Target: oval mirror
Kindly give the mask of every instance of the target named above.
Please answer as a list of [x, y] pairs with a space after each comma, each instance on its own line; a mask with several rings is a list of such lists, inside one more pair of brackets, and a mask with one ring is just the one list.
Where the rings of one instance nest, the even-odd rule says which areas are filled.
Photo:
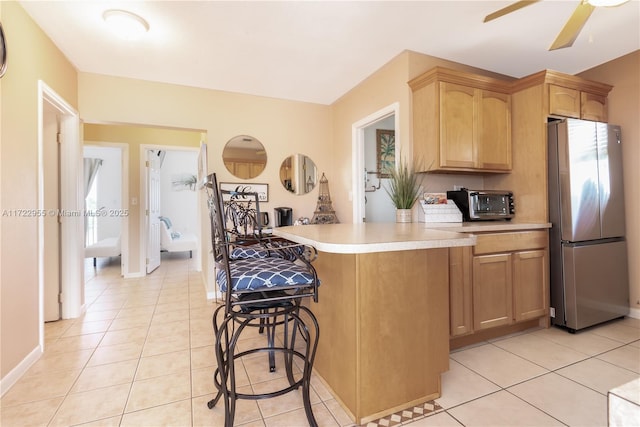
[[228, 171], [236, 177], [240, 179], [249, 179], [257, 177], [265, 168], [267, 160], [266, 150], [261, 142], [255, 138], [247, 135], [239, 135], [229, 140], [226, 144], [222, 154], [224, 164]]
[[302, 154], [294, 154], [284, 159], [280, 168], [280, 180], [285, 189], [290, 192], [297, 195], [302, 195], [311, 192], [315, 187], [318, 181], [316, 165], [310, 158]]

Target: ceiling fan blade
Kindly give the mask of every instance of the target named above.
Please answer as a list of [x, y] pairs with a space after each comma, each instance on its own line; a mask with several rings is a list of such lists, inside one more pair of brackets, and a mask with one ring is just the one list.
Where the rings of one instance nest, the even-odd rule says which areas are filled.
[[550, 51], [563, 48], [570, 47], [574, 42], [585, 24], [595, 8], [595, 7], [585, 1], [582, 1], [577, 7], [549, 49]]
[[528, 1], [524, 0], [522, 1], [518, 1], [510, 5], [490, 14], [485, 17], [483, 22], [488, 22], [495, 19], [507, 14], [515, 11], [540, 1], [541, 0], [530, 0]]

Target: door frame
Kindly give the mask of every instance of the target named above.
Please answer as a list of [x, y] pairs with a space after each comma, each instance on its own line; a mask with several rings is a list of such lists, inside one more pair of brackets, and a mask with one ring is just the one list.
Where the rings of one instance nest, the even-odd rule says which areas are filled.
[[[121, 209], [129, 212], [129, 144], [125, 143], [94, 141], [84, 141], [83, 147], [100, 147], [120, 149], [121, 153]], [[120, 240], [121, 248], [121, 276], [126, 278], [130, 277], [129, 260], [129, 214], [122, 217]], [[84, 240], [84, 232], [83, 237]]]
[[[61, 222], [60, 242], [61, 246], [60, 263], [61, 289], [61, 319], [78, 318], [84, 311], [83, 272], [84, 224], [83, 220], [82, 155], [80, 136], [80, 121], [78, 112], [43, 81], [38, 80], [38, 211], [46, 215], [59, 215]], [[64, 137], [60, 150], [60, 212], [55, 212], [44, 205], [44, 129], [45, 103], [53, 107], [61, 114], [60, 130]], [[44, 347], [44, 218], [41, 214], [38, 219], [37, 229], [38, 237], [38, 269], [39, 303], [40, 349]]]
[[[395, 141], [396, 147], [400, 147], [400, 105], [398, 101], [379, 110], [356, 122], [352, 126], [352, 157], [353, 161], [352, 168], [352, 198], [353, 220], [354, 224], [362, 223], [365, 212], [364, 192], [365, 188], [364, 166], [365, 164], [364, 156], [365, 134], [365, 128], [383, 119], [395, 114]], [[399, 156], [396, 156], [396, 161], [398, 161]]]
[[[146, 202], [148, 194], [148, 187], [146, 165], [147, 151], [152, 150], [179, 151], [192, 151], [199, 154], [201, 147], [173, 146], [150, 144], [140, 144], [140, 149], [139, 153], [140, 163], [139, 167], [140, 171], [139, 177], [140, 179], [140, 197], [138, 202], [140, 206], [139, 225], [139, 237], [140, 241], [139, 250], [139, 273], [141, 277], [146, 276], [147, 231], [147, 218], [143, 206]], [[198, 241], [202, 242], [201, 207], [204, 203], [203, 198], [203, 191], [197, 191], [197, 200], [196, 204], [198, 227], [196, 227], [196, 233]], [[197, 271], [201, 271], [202, 265], [202, 250], [197, 250], [195, 259]], [[199, 248], [203, 246], [200, 242]]]

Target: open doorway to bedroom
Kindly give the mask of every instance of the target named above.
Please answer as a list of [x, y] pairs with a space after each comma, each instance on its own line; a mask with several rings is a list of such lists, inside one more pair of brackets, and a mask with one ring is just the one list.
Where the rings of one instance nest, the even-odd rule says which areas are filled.
[[98, 145], [85, 144], [83, 148], [83, 160], [84, 176], [83, 185], [85, 209], [84, 224], [85, 232], [84, 236], [85, 256], [85, 277], [95, 275], [99, 266], [119, 264], [120, 275], [125, 276], [125, 258], [122, 251], [127, 249], [121, 242], [128, 242], [128, 206], [127, 202], [128, 186], [128, 148], [127, 144], [111, 143], [102, 143]]
[[[205, 130], [175, 128], [134, 124], [120, 124], [84, 123], [83, 128], [85, 145], [121, 144], [127, 147], [129, 160], [123, 175], [124, 177], [128, 171], [128, 183], [122, 183], [128, 193], [122, 196], [124, 213], [128, 227], [128, 233], [122, 233], [121, 243], [122, 257], [122, 275], [126, 278], [146, 277], [147, 245], [147, 197], [146, 150], [156, 150], [164, 152], [183, 151], [192, 151], [195, 159], [202, 144], [206, 142], [207, 134]], [[198, 250], [192, 253], [195, 271], [202, 271], [202, 261], [200, 243], [201, 229], [207, 225], [204, 206], [200, 201], [202, 191], [198, 190], [194, 192], [189, 190], [190, 195], [196, 193], [199, 201], [195, 206], [180, 206], [180, 201], [166, 202], [179, 208], [196, 212], [196, 220], [190, 220], [187, 227], [198, 236]], [[197, 161], [194, 161], [193, 174], [198, 174]], [[178, 232], [186, 232], [186, 225], [182, 231], [175, 225]], [[185, 251], [187, 258], [190, 252]], [[112, 262], [118, 259], [111, 257]]]
[[190, 257], [198, 270], [201, 264], [200, 237], [200, 214], [198, 209], [201, 192], [197, 184], [199, 148], [192, 148], [165, 146], [153, 146], [143, 145], [141, 156], [144, 162], [141, 166], [145, 171], [142, 175], [141, 197], [145, 205], [145, 224], [140, 229], [146, 234], [140, 238], [145, 242], [146, 274], [151, 273], [160, 266], [163, 257], [179, 256]]

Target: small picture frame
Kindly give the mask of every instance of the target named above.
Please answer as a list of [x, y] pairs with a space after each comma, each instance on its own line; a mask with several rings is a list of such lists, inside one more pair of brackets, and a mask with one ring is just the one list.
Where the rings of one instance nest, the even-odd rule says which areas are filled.
[[[258, 193], [258, 200], [261, 202], [268, 202], [268, 184], [264, 183], [238, 183], [220, 182], [220, 189], [228, 191], [250, 192], [254, 192]], [[230, 197], [229, 195], [223, 194], [223, 200], [228, 201]]]
[[391, 169], [395, 168], [395, 130], [376, 129], [376, 147], [377, 173], [378, 178], [389, 178], [390, 176], [388, 172]]

